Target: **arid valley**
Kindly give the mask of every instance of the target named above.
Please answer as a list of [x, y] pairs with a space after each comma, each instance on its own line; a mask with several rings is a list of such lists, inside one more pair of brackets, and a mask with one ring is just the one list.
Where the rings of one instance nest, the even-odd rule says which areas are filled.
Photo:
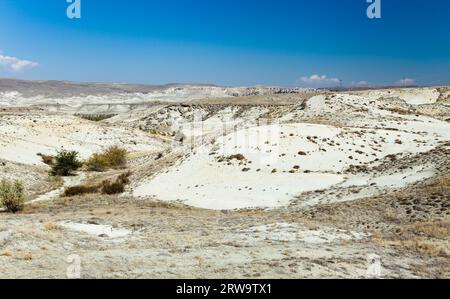
[[[0, 278], [65, 278], [76, 274], [83, 278], [445, 278], [450, 278], [450, 87], [435, 87], [344, 90], [262, 87], [222, 87], [206, 85], [174, 85], [159, 86], [77, 83], [57, 81], [22, 81], [1, 79], [0, 84], [0, 179], [21, 182], [26, 196], [23, 210], [13, 214], [4, 207], [0, 213]], [[54, 171], [57, 154], [76, 152], [80, 165], [71, 173]], [[102, 160], [111, 148], [126, 153], [118, 168]], [[110, 187], [120, 181], [123, 188], [110, 193], [104, 184]]]

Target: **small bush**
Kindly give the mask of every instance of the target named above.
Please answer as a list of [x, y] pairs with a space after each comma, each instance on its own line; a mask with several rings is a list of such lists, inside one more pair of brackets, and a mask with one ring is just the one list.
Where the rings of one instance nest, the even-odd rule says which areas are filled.
[[75, 186], [66, 188], [63, 194], [64, 197], [69, 197], [86, 194], [90, 194], [98, 192], [99, 188], [99, 186], [92, 186], [78, 185], [80, 186]]
[[113, 146], [109, 148], [104, 152], [104, 155], [110, 166], [111, 167], [116, 168], [120, 168], [125, 167], [126, 163], [127, 151], [124, 149], [117, 146]]
[[123, 193], [125, 190], [125, 186], [122, 182], [118, 181], [112, 182], [106, 180], [102, 182], [102, 193], [110, 195]]
[[55, 158], [55, 162], [53, 166], [52, 167], [52, 172], [54, 175], [67, 176], [71, 175], [73, 171], [75, 171], [79, 169], [82, 165], [82, 164], [78, 159], [78, 153], [79, 152], [62, 150], [58, 152], [56, 157]]
[[129, 172], [124, 173], [118, 176], [117, 181], [121, 182], [121, 183], [126, 185], [130, 183], [130, 179], [129, 178], [132, 174], [133, 173], [129, 171]]
[[98, 154], [93, 154], [85, 163], [85, 164], [87, 167], [88, 171], [93, 171], [100, 172], [104, 171], [110, 166], [109, 163], [104, 155]]
[[125, 168], [126, 164], [127, 151], [119, 146], [111, 146], [101, 153], [97, 153], [91, 156], [85, 163], [89, 171], [104, 171], [108, 168]]
[[22, 182], [18, 181], [17, 180], [13, 182], [5, 180], [0, 181], [0, 202], [2, 206], [6, 208], [7, 211], [14, 213], [23, 210], [25, 201], [25, 190]]
[[132, 173], [131, 172], [127, 172], [127, 173], [122, 174], [117, 178], [115, 182], [112, 182], [107, 180], [102, 182], [102, 193], [110, 195], [123, 193], [125, 190], [125, 185], [129, 184], [130, 182], [129, 177], [130, 177]]

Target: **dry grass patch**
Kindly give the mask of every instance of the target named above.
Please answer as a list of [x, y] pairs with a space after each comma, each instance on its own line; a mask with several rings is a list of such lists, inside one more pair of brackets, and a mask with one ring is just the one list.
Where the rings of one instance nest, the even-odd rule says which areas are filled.
[[41, 157], [43, 163], [50, 166], [53, 166], [55, 162], [55, 157], [50, 155], [45, 155], [40, 153], [36, 154]]
[[131, 172], [127, 172], [119, 175], [114, 181], [108, 180], [104, 180], [101, 184], [93, 185], [80, 185], [66, 188], [63, 194], [64, 197], [71, 197], [80, 195], [100, 193], [110, 195], [123, 193], [125, 190], [125, 186], [130, 183], [130, 177], [132, 174]]
[[28, 253], [23, 256], [23, 260], [28, 261], [32, 261], [33, 259], [33, 257], [31, 253]]
[[9, 251], [2, 251], [4, 252], [0, 252], [0, 258], [1, 256], [6, 257], [12, 257], [12, 253]]
[[59, 226], [56, 224], [52, 222], [49, 222], [44, 224], [44, 229], [47, 231], [53, 231], [59, 229]]
[[77, 185], [79, 186], [75, 186], [66, 188], [63, 194], [64, 197], [71, 197], [79, 195], [89, 194], [96, 193], [99, 191], [99, 186], [95, 186]]
[[435, 222], [420, 222], [409, 225], [402, 226], [400, 232], [395, 237], [387, 238], [380, 232], [374, 232], [372, 235], [372, 241], [377, 244], [393, 246], [416, 252], [423, 256], [438, 257], [450, 257], [450, 222], [446, 221], [437, 221]]
[[129, 184], [130, 183], [130, 179], [129, 178], [132, 174], [131, 172], [127, 172], [118, 176], [118, 177], [115, 182], [107, 181], [103, 181], [101, 190], [103, 194], [107, 194], [110, 195], [123, 193], [125, 190], [125, 186]]
[[443, 244], [439, 244], [436, 242], [419, 238], [409, 241], [402, 241], [401, 245], [406, 248], [417, 252], [423, 255], [434, 257], [450, 257], [450, 252], [448, 246], [449, 244], [445, 245]]
[[429, 256], [433, 256], [450, 257], [450, 222], [446, 221], [439, 221], [435, 222], [431, 222], [417, 223], [407, 227], [408, 232], [418, 237], [412, 237], [408, 240], [402, 241], [402, 245], [408, 248]]
[[116, 194], [120, 194], [124, 192], [125, 190], [125, 185], [117, 181], [115, 182], [105, 181], [102, 183], [102, 187], [101, 190], [103, 194], [111, 195]]
[[385, 239], [382, 237], [372, 237], [372, 241], [377, 244], [385, 246], [392, 246], [402, 249], [416, 252], [423, 256], [438, 257], [450, 257], [449, 245], [448, 242], [443, 243], [442, 241], [429, 240], [424, 238], [417, 237], [406, 240], [395, 240]]
[[418, 234], [424, 234], [428, 236], [428, 237], [442, 239], [450, 239], [450, 222], [433, 222], [431, 223], [419, 223], [414, 225], [413, 228]]
[[447, 190], [448, 192], [450, 189], [450, 174], [448, 174], [438, 179], [437, 186], [441, 187]]

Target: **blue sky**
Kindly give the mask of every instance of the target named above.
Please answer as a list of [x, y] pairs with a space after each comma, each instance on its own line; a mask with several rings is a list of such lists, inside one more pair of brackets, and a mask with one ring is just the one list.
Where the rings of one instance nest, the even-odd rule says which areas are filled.
[[344, 85], [360, 84], [383, 85], [397, 84], [402, 78], [408, 78], [407, 82], [422, 85], [450, 85], [450, 0], [382, 0], [382, 19], [369, 19], [366, 14], [367, 0], [145, 0], [81, 0], [81, 20], [71, 20], [66, 17], [66, 0], [0, 0], [0, 77], [11, 77], [25, 79], [46, 79], [100, 82], [122, 82], [155, 84], [179, 82], [212, 83], [223, 85], [257, 85], [310, 86], [337, 85], [337, 79], [342, 80]]

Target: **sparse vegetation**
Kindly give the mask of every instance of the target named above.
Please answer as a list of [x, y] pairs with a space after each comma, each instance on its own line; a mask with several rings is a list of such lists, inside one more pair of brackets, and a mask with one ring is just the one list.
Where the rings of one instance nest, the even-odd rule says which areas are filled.
[[112, 146], [107, 149], [103, 154], [109, 164], [110, 167], [115, 168], [121, 168], [125, 167], [126, 163], [127, 151], [124, 149], [118, 146]]
[[372, 239], [378, 244], [380, 244], [392, 246], [403, 249], [409, 250], [417, 253], [423, 257], [442, 257], [449, 258], [450, 254], [447, 247], [435, 239], [429, 239], [422, 237], [413, 236], [409, 236], [409, 239], [399, 240], [393, 240], [385, 239], [381, 236], [376, 236], [378, 237]]
[[160, 132], [159, 131], [155, 129], [150, 129], [148, 130], [149, 134], [156, 135]]
[[79, 186], [75, 186], [66, 188], [63, 194], [64, 197], [71, 197], [79, 195], [96, 193], [100, 190], [99, 186], [93, 186], [77, 185]]
[[101, 193], [110, 195], [123, 193], [125, 190], [125, 186], [129, 184], [130, 180], [129, 178], [132, 174], [131, 172], [127, 172], [118, 176], [115, 181], [108, 180], [104, 180], [101, 184], [95, 185], [81, 185], [65, 188], [63, 195], [65, 197], [70, 197], [87, 194], [92, 194], [101, 192]]
[[110, 195], [123, 193], [125, 190], [125, 185], [119, 181], [112, 182], [107, 180], [106, 180], [102, 182], [102, 188], [101, 190], [103, 194], [107, 194]]
[[417, 234], [431, 238], [444, 239], [450, 236], [450, 222], [440, 221], [436, 221], [434, 222], [421, 222], [413, 225], [412, 229], [417, 232]]
[[397, 107], [393, 107], [391, 108], [386, 108], [386, 110], [403, 115], [408, 115], [416, 113], [419, 113], [411, 109], [405, 109]]
[[9, 251], [4, 251], [0, 253], [0, 256], [7, 257], [11, 257], [12, 255], [13, 254]]
[[31, 253], [27, 253], [23, 256], [23, 260], [28, 261], [32, 261], [33, 259], [33, 255]]
[[55, 157], [50, 155], [47, 155], [39, 153], [40, 154], [36, 154], [41, 157], [43, 163], [50, 166], [54, 165], [54, 163]]
[[44, 224], [44, 229], [47, 231], [53, 231], [58, 229], [59, 228], [57, 224], [52, 222], [49, 222]]
[[48, 182], [55, 188], [62, 187], [64, 185], [64, 181], [62, 177], [49, 174], [47, 178], [47, 182]]
[[[119, 118], [134, 117], [119, 127], [110, 120], [98, 123], [67, 115], [71, 109], [62, 101], [59, 114], [44, 108], [6, 107], [1, 116], [6, 126], [0, 165], [0, 178], [20, 179], [26, 187], [25, 209], [17, 214], [0, 212], [0, 259], [4, 275], [22, 278], [65, 276], [68, 253], [80, 251], [92, 261], [83, 265], [83, 277], [108, 277], [119, 272], [124, 278], [136, 276], [135, 267], [123, 267], [123, 259], [138, 266], [143, 277], [175, 276], [198, 271], [203, 276], [218, 278], [235, 274], [245, 278], [276, 277], [428, 278], [448, 278], [449, 242], [450, 176], [447, 158], [450, 144], [443, 132], [448, 124], [412, 114], [406, 116], [381, 112], [389, 107], [404, 107], [445, 116], [446, 107], [440, 108], [440, 104], [410, 105], [399, 99], [376, 99], [386, 91], [348, 91], [335, 96], [329, 90], [316, 90], [319, 97], [311, 98], [311, 105], [302, 104], [302, 95], [293, 94], [283, 99], [271, 94], [263, 105], [255, 104], [253, 97], [228, 97], [218, 106], [216, 98], [194, 100], [185, 105], [178, 102], [124, 106]], [[179, 123], [183, 132], [196, 120], [193, 115], [205, 122], [206, 130], [185, 133], [200, 142], [182, 145], [173, 143], [187, 137], [180, 132], [172, 139], [164, 131]], [[76, 164], [78, 168], [81, 160], [81, 169], [67, 171], [74, 176], [53, 175], [53, 169], [59, 165]], [[68, 153], [58, 163], [56, 149], [77, 150], [73, 164]], [[144, 260], [141, 253], [150, 247], [162, 258]], [[257, 258], [256, 264], [234, 255], [233, 248]], [[219, 119], [234, 121], [231, 127], [208, 127]], [[195, 263], [179, 263], [181, 251], [189, 254]], [[435, 99], [435, 92], [414, 95], [414, 102], [429, 96]], [[206, 244], [212, 249], [193, 254], [199, 244]], [[365, 269], [373, 266], [376, 271], [380, 262], [381, 277]], [[298, 252], [320, 252], [320, 256], [303, 254], [299, 257]], [[100, 103], [90, 113], [98, 113], [104, 106]], [[233, 265], [224, 264], [221, 259], [233, 259]], [[94, 142], [98, 147], [84, 156]], [[156, 136], [147, 134], [151, 126]]]
[[79, 117], [86, 120], [97, 122], [112, 118], [113, 117], [117, 116], [117, 114], [75, 114], [75, 116]]
[[[177, 133], [176, 132], [172, 132], [164, 131], [153, 128], [152, 128], [148, 130], [148, 133], [152, 135], [160, 136], [165, 137], [175, 137]], [[181, 141], [183, 140], [178, 140]]]
[[233, 159], [240, 161], [246, 160], [245, 156], [242, 154], [234, 154], [236, 155], [232, 155], [228, 157], [228, 160], [235, 160]]
[[450, 174], [447, 174], [439, 179], [437, 183], [437, 186], [443, 188], [441, 189], [449, 190], [450, 188]]
[[133, 173], [129, 171], [129, 172], [124, 173], [120, 175], [119, 176], [117, 180], [126, 185], [130, 183], [130, 179], [129, 179], [132, 174]]
[[116, 168], [114, 169], [125, 168], [126, 164], [127, 151], [119, 146], [111, 146], [101, 153], [97, 153], [91, 156], [85, 163], [89, 171], [97, 171], [99, 172], [104, 171], [109, 168]]
[[101, 154], [96, 154], [98, 153], [94, 154], [84, 163], [89, 171], [101, 172], [106, 170], [109, 166], [109, 164], [105, 156]]
[[123, 193], [125, 190], [125, 186], [130, 183], [129, 177], [131, 176], [131, 172], [127, 172], [127, 173], [122, 174], [113, 182], [106, 180], [102, 182], [102, 185], [101, 190], [103, 194], [107, 194], [110, 195]]
[[21, 211], [24, 207], [25, 199], [25, 189], [22, 182], [17, 180], [13, 182], [4, 179], [0, 183], [0, 202], [2, 206], [6, 208], [7, 211], [14, 213]]
[[81, 161], [79, 161], [78, 156], [78, 152], [74, 151], [70, 151], [62, 150], [57, 153], [57, 154], [54, 165], [52, 167], [52, 173], [55, 175], [63, 176], [67, 176], [71, 175], [74, 171], [78, 170], [82, 165]]

